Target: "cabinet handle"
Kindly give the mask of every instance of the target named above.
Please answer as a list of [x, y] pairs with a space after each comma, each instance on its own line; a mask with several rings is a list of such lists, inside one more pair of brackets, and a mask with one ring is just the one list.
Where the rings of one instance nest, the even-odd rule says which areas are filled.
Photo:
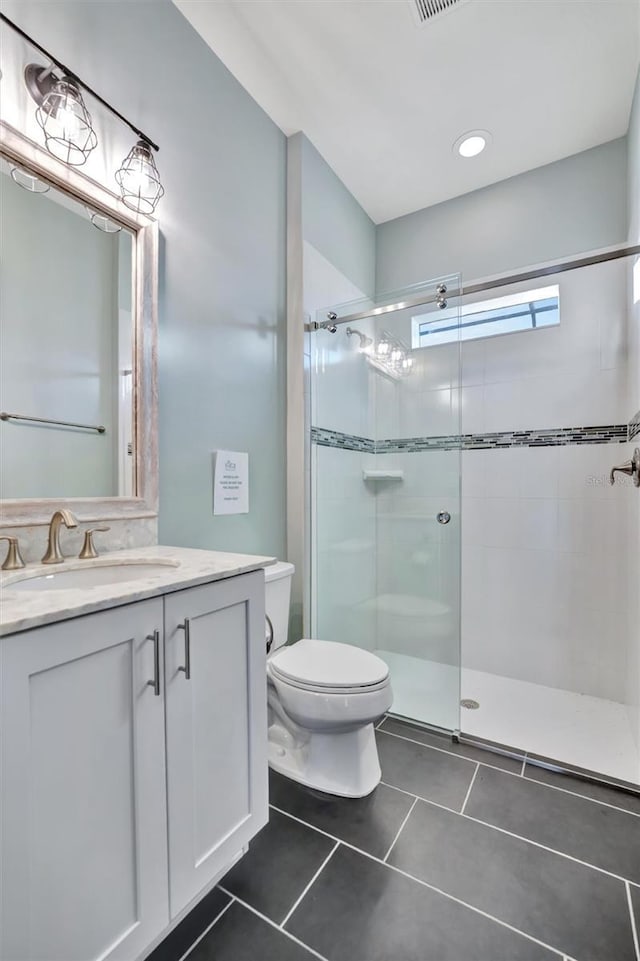
[[154, 691], [154, 696], [160, 696], [160, 632], [157, 628], [153, 633], [154, 634], [147, 635], [146, 640], [151, 640], [154, 644], [154, 679], [147, 682], [147, 686], [152, 686]]
[[178, 625], [178, 630], [184, 630], [185, 634], [185, 661], [184, 666], [177, 667], [179, 672], [184, 672], [186, 680], [190, 680], [191, 676], [190, 649], [190, 622], [189, 618], [185, 618], [184, 623]]

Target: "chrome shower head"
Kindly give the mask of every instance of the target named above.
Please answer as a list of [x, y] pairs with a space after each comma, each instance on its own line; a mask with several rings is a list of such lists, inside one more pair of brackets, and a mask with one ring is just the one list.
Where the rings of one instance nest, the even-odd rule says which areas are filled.
[[347, 327], [346, 332], [347, 336], [351, 337], [352, 335], [356, 335], [360, 339], [359, 348], [362, 351], [369, 347], [373, 344], [373, 339], [364, 334], [360, 331], [351, 327]]

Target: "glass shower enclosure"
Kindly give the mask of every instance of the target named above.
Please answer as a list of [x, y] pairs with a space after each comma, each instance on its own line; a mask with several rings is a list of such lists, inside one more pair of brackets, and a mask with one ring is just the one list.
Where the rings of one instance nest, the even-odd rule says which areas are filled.
[[351, 303], [319, 311], [306, 340], [310, 401], [307, 409], [310, 498], [308, 631], [313, 636], [361, 646], [378, 654], [389, 665], [394, 697], [391, 713], [523, 756], [531, 763], [589, 772], [633, 785], [640, 784], [640, 644], [638, 608], [640, 564], [638, 446], [640, 441], [639, 364], [640, 246], [597, 252], [461, 287], [455, 274], [371, 302]]
[[[312, 636], [356, 645], [376, 653], [390, 666], [394, 696], [393, 713], [451, 731], [459, 729], [460, 691], [460, 632], [461, 504], [459, 291], [460, 277], [453, 274], [389, 296], [380, 301], [343, 304], [319, 311], [307, 343], [310, 378], [310, 615]], [[425, 335], [436, 320], [439, 334], [432, 344]]]

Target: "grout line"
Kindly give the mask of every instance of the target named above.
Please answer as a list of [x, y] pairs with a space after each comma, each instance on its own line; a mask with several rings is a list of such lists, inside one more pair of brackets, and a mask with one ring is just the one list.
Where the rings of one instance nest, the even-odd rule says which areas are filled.
[[[263, 920], [273, 928], [303, 948], [320, 961], [328, 961], [325, 957], [295, 936], [288, 931], [278, 925], [272, 920], [260, 912], [242, 899], [234, 896], [236, 901], [252, 913]], [[219, 884], [220, 889], [227, 894], [231, 893]]]
[[382, 861], [378, 858], [348, 842], [337, 838], [328, 832], [304, 821], [280, 808], [270, 805], [276, 811], [334, 840], [339, 841], [341, 845], [424, 887], [441, 895], [447, 899], [464, 907], [481, 916], [486, 918], [534, 943], [538, 944], [551, 951], [561, 959], [564, 957], [563, 952], [559, 949], [552, 946], [500, 919], [428, 882], [414, 876], [390, 863]]
[[[380, 727], [380, 733], [408, 741], [427, 749], [446, 754], [455, 758], [472, 763], [478, 763], [512, 775], [515, 773], [499, 766], [496, 762], [492, 764], [490, 760], [478, 760], [448, 749], [435, 746], [398, 733], [389, 731]], [[477, 748], [485, 754], [487, 758], [496, 757], [501, 757], [518, 761], [521, 759], [511, 754]]]
[[[627, 879], [623, 876], [581, 859], [562, 851], [550, 847], [523, 835], [519, 835], [502, 827], [458, 811], [440, 803], [418, 795], [418, 799], [429, 805], [456, 815], [473, 822], [484, 826], [490, 829], [522, 841], [566, 859], [626, 883]], [[409, 793], [401, 790], [401, 793], [407, 794]]]
[[393, 840], [387, 852], [382, 860], [386, 863], [389, 856], [408, 820], [419, 798], [415, 797]]
[[526, 753], [523, 757], [522, 761], [522, 765], [519, 777], [524, 777], [526, 768], [527, 758]]
[[[640, 961], [640, 947], [637, 927], [631, 896], [630, 884], [627, 880], [625, 883], [627, 899], [629, 911], [635, 951], [637, 961]], [[640, 924], [640, 918], [638, 920]]]
[[[181, 956], [180, 961], [184, 961], [197, 945], [209, 932], [223, 915], [231, 906], [236, 899], [234, 895], [230, 895], [230, 900], [216, 916], [212, 922], [207, 927], [196, 939], [189, 947], [185, 953]], [[229, 894], [226, 890], [224, 893]]]
[[449, 750], [431, 745], [412, 738], [382, 729], [380, 729], [380, 733], [390, 737], [405, 740], [418, 745], [423, 748], [445, 754], [468, 763], [479, 763], [475, 760]]
[[[390, 784], [386, 781], [380, 781], [380, 784], [382, 784], [386, 787], [391, 788], [392, 791], [396, 791], [400, 794], [406, 794], [407, 797], [412, 797], [419, 801], [426, 801], [426, 798], [424, 798], [419, 794], [412, 794], [411, 791], [406, 791], [400, 787], [396, 787], [392, 784]], [[451, 811], [452, 814], [456, 814], [458, 813], [455, 808], [447, 808], [447, 811]], [[442, 807], [447, 807], [443, 803]]]
[[[553, 784], [552, 784], [527, 775], [524, 768], [522, 777], [528, 782], [566, 794], [573, 796], [585, 801], [607, 807], [621, 812], [637, 818], [640, 817], [640, 812], [635, 812], [619, 806], [610, 802], [602, 800]], [[521, 776], [505, 770], [503, 773], [519, 777]], [[615, 791], [615, 786], [611, 785], [602, 785], [606, 788], [609, 787]], [[536, 767], [527, 760], [527, 764], [531, 767]]]
[[[543, 781], [531, 776], [527, 776], [525, 772], [524, 778], [528, 782], [530, 781], [536, 784], [554, 790], [600, 805], [613, 809], [637, 818], [640, 817], [640, 812], [635, 812], [607, 801], [581, 794], [576, 791]], [[616, 791], [615, 785], [597, 784], [594, 786], [600, 786]], [[535, 769], [536, 766], [527, 761], [528, 766]], [[629, 794], [626, 796], [640, 797], [633, 794]], [[540, 768], [540, 770], [545, 770], [545, 768]], [[503, 773], [512, 773], [506, 771]]]
[[480, 763], [477, 763], [476, 768], [473, 775], [470, 783], [461, 809], [459, 813], [463, 816], [468, 801], [480, 767]]
[[458, 813], [447, 807], [438, 803], [424, 798], [420, 798], [423, 802], [451, 813], [457, 814], [465, 819], [489, 828], [498, 832], [522, 841], [566, 859], [626, 883], [627, 879], [623, 876], [610, 871], [592, 863], [584, 861], [576, 857], [565, 852], [554, 849], [542, 843], [522, 835], [517, 834], [502, 827], [464, 813]]
[[328, 855], [324, 860], [309, 882], [305, 887], [281, 923], [280, 927], [282, 930], [294, 912], [317, 879], [339, 846], [339, 842], [336, 842], [334, 846]]
[[[563, 787], [545, 782], [532, 777], [528, 777], [524, 780], [546, 788], [576, 797], [583, 800], [617, 810], [636, 818], [640, 817], [640, 812], [635, 812], [606, 801], [591, 797]], [[521, 773], [517, 773], [498, 766], [487, 761], [475, 761], [451, 751], [429, 745], [411, 738], [382, 729], [380, 732], [389, 736], [407, 740], [422, 747], [475, 763], [491, 768], [509, 776], [520, 778], [524, 775], [524, 765]], [[596, 785], [615, 790], [615, 785], [611, 784]], [[486, 755], [490, 756], [494, 752], [488, 751]], [[511, 755], [499, 755], [497, 756], [511, 757]], [[526, 754], [522, 761], [527, 762]], [[386, 785], [392, 787], [394, 785]]]

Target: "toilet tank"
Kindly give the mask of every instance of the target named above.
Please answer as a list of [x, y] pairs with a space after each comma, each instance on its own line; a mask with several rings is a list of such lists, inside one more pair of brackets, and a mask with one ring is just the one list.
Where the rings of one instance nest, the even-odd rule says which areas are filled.
[[272, 651], [286, 643], [288, 634], [289, 611], [292, 577], [295, 569], [293, 564], [285, 562], [278, 562], [264, 568], [265, 580], [265, 611], [273, 626], [273, 638]]

